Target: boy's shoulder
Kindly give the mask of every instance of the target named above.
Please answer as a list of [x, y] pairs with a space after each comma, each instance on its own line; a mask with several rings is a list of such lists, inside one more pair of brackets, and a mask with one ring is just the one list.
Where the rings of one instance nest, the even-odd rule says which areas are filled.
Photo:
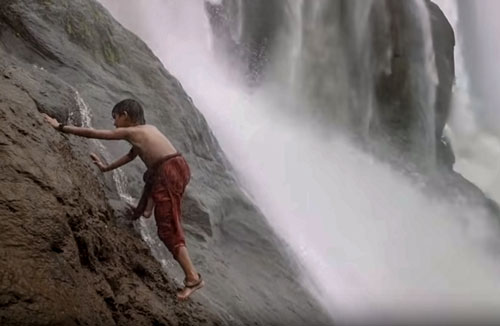
[[157, 127], [153, 125], [149, 124], [145, 124], [143, 125], [127, 127], [131, 129], [129, 129], [132, 133], [147, 134], [154, 134], [161, 133]]
[[146, 131], [154, 129], [156, 129], [157, 128], [153, 125], [147, 124], [143, 124], [145, 125], [135, 125], [124, 127], [122, 128], [126, 128], [128, 130], [138, 130]]

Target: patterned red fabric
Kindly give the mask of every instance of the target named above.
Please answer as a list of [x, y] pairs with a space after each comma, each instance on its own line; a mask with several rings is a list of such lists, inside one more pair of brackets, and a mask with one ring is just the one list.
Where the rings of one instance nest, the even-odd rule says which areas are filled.
[[190, 169], [185, 159], [181, 156], [176, 156], [163, 162], [155, 172], [151, 193], [153, 199], [155, 204], [155, 217], [158, 230], [158, 236], [165, 244], [174, 257], [177, 257], [178, 251], [180, 247], [185, 246], [185, 238], [183, 229], [181, 223], [181, 204], [183, 195], [190, 178]]

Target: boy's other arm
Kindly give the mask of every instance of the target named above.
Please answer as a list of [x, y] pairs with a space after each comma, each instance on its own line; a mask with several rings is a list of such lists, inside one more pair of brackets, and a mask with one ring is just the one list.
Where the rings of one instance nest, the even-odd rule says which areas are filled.
[[131, 150], [131, 151], [124, 156], [120, 158], [114, 162], [106, 166], [102, 162], [97, 155], [93, 153], [90, 155], [95, 165], [98, 166], [101, 171], [104, 172], [110, 171], [115, 169], [123, 165], [128, 163], [137, 157], [137, 153], [136, 152]]
[[43, 115], [45, 119], [54, 128], [65, 133], [68, 133], [83, 137], [90, 138], [102, 139], [115, 140], [121, 140], [129, 138], [129, 130], [126, 128], [119, 128], [112, 130], [98, 130], [91, 128], [86, 128], [67, 125], [61, 125], [56, 119], [52, 118], [45, 114]]
[[86, 128], [73, 126], [69, 125], [65, 125], [59, 130], [65, 133], [73, 134], [79, 136], [89, 138], [101, 139], [114, 140], [121, 140], [128, 139], [129, 131], [124, 128], [119, 128], [112, 130], [101, 130], [90, 128]]

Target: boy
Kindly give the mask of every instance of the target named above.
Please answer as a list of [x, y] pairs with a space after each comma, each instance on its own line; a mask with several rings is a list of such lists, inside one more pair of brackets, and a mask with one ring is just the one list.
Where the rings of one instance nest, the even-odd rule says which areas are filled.
[[94, 164], [103, 172], [110, 171], [130, 162], [138, 156], [142, 159], [148, 169], [144, 176], [146, 184], [140, 201], [135, 211], [134, 218], [138, 218], [142, 215], [150, 217], [154, 205], [156, 222], [158, 229], [158, 235], [181, 266], [185, 274], [184, 287], [177, 295], [179, 300], [185, 300], [195, 291], [204, 286], [204, 282], [193, 266], [186, 247], [184, 233], [180, 223], [181, 213], [181, 202], [184, 191], [190, 179], [190, 172], [188, 164], [176, 150], [168, 139], [155, 127], [145, 123], [143, 108], [136, 100], [126, 99], [116, 104], [111, 112], [116, 130], [99, 130], [66, 125], [44, 114], [44, 119], [59, 131], [83, 137], [100, 139], [117, 140], [127, 140], [132, 146], [131, 151], [106, 167], [95, 154], [90, 154]]

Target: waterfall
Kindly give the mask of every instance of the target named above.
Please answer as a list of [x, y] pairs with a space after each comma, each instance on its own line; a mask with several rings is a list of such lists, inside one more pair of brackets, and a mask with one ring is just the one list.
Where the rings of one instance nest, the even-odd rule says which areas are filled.
[[[259, 82], [249, 85], [235, 75], [233, 70], [239, 70], [242, 58], [219, 57], [220, 41], [214, 36], [202, 2], [197, 0], [170, 0], [149, 2], [100, 0], [120, 21], [146, 41], [171, 73], [179, 79], [197, 107], [204, 114], [228, 157], [238, 171], [242, 182], [278, 234], [287, 241], [302, 269], [305, 285], [338, 322], [373, 321], [374, 317], [468, 316], [499, 315], [496, 308], [500, 303], [500, 267], [497, 256], [487, 249], [499, 235], [497, 228], [482, 208], [426, 195], [419, 184], [358, 148], [347, 134], [350, 125], [369, 133], [369, 125], [379, 118], [376, 113], [386, 107], [374, 100], [374, 78], [388, 73], [394, 49], [388, 46], [375, 54], [367, 44], [373, 39], [368, 19], [379, 19], [376, 31], [385, 36], [390, 30], [386, 18], [387, 9], [383, 1], [288, 1], [282, 11], [286, 15], [273, 26], [276, 44], [269, 44], [266, 63], [258, 68]], [[433, 111], [437, 78], [428, 11], [423, 1], [414, 1], [407, 15], [417, 23], [415, 38], [418, 42], [411, 47], [420, 64], [412, 66], [411, 84], [418, 95], [411, 104], [416, 108], [419, 129], [413, 141], [426, 138], [413, 149], [434, 152], [435, 130]], [[245, 24], [239, 24], [232, 38], [236, 47], [245, 39]], [[252, 2], [236, 1], [239, 20], [245, 17], [242, 4]], [[212, 5], [227, 5], [228, 1], [210, 1]], [[338, 10], [347, 10], [348, 16], [340, 16]], [[350, 33], [353, 39], [345, 38], [343, 32]], [[435, 153], [425, 153], [431, 160]]]
[[[497, 121], [499, 110], [495, 108], [498, 101], [496, 91], [490, 89], [490, 85], [496, 85], [495, 81], [500, 72], [496, 68], [496, 56], [498, 45], [498, 39], [482, 36], [490, 35], [492, 30], [496, 30], [497, 18], [495, 14], [498, 10], [496, 1], [467, 2], [452, 0], [438, 0], [437, 2], [445, 12], [455, 29], [457, 42], [456, 51], [456, 83], [453, 94], [453, 107], [451, 116], [448, 123], [448, 135], [451, 140], [456, 158], [454, 169], [476, 184], [493, 199], [500, 203], [500, 138], [496, 126], [492, 127], [489, 121]], [[467, 68], [465, 55], [470, 56]], [[471, 48], [477, 49], [476, 54], [471, 54]]]
[[427, 138], [423, 143], [424, 150], [430, 151], [432, 153], [425, 155], [433, 159], [435, 158], [436, 141], [435, 134], [435, 118], [434, 109], [436, 102], [436, 87], [438, 83], [438, 77], [435, 59], [434, 47], [433, 47], [430, 17], [428, 10], [424, 1], [416, 1], [417, 9], [417, 18], [422, 24], [422, 35], [424, 47], [423, 46], [424, 65], [423, 78], [419, 78], [419, 87], [423, 88], [418, 93], [423, 103], [420, 108], [421, 118], [424, 124], [423, 133]]

